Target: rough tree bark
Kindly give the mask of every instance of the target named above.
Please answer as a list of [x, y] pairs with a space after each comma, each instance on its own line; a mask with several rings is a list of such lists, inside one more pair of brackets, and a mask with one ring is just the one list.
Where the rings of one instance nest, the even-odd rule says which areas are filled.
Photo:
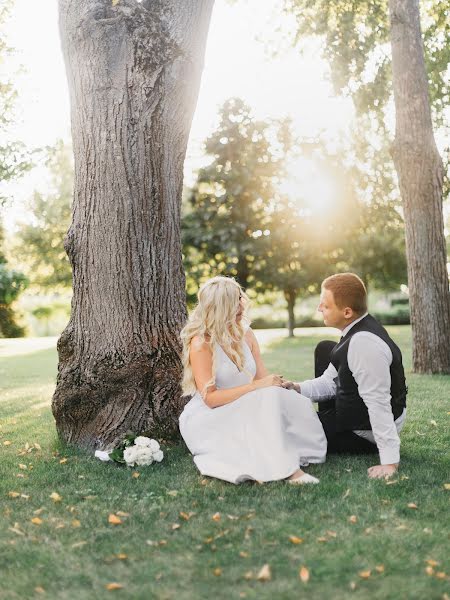
[[52, 406], [59, 435], [66, 441], [90, 448], [108, 446], [128, 429], [138, 432], [149, 430], [156, 435], [171, 435], [176, 429], [178, 415], [182, 407], [180, 380], [181, 370], [179, 332], [186, 318], [184, 279], [181, 255], [180, 228], [180, 208], [184, 158], [193, 114], [197, 99], [207, 32], [214, 0], [148, 0], [141, 3], [136, 0], [59, 0], [61, 36], [70, 92], [75, 171], [73, 218], [66, 240], [66, 247], [73, 269], [73, 298], [70, 322], [58, 341], [59, 363], [57, 384]]
[[450, 301], [449, 284], [446, 266], [446, 249], [444, 232], [442, 202], [443, 186], [443, 165], [434, 140], [421, 32], [418, 0], [389, 0], [394, 94], [396, 114], [396, 133], [393, 148], [393, 157], [398, 175], [405, 216], [408, 275], [413, 336], [413, 370], [422, 373], [450, 373]]

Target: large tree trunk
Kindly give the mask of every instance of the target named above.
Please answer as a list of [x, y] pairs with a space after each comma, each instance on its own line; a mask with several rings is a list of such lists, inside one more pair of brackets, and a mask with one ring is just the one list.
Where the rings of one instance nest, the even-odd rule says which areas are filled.
[[413, 368], [418, 373], [450, 373], [450, 303], [449, 284], [446, 266], [446, 250], [442, 211], [443, 167], [434, 139], [428, 92], [428, 87], [420, 25], [419, 0], [389, 0], [391, 31], [393, 79], [396, 114], [396, 133], [393, 152], [404, 207], [409, 287], [413, 336]]
[[180, 228], [180, 209], [184, 159], [190, 127], [198, 92], [206, 38], [213, 0], [149, 0], [140, 3], [135, 0], [60, 0], [60, 28], [70, 91], [75, 169], [73, 220], [66, 239], [66, 247], [73, 269], [73, 298], [70, 322], [58, 341], [59, 361], [58, 378], [52, 406], [59, 434], [66, 441], [90, 448], [107, 446], [128, 430], [166, 436], [175, 433], [182, 404], [180, 388], [181, 370], [179, 332], [186, 318], [184, 279], [181, 255]]

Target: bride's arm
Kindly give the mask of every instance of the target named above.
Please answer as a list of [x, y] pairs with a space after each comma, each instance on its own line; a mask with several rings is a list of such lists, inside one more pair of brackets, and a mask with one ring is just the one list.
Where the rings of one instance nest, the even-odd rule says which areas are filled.
[[256, 373], [254, 379], [255, 380], [261, 379], [267, 376], [268, 374], [267, 370], [264, 364], [262, 359], [258, 342], [255, 335], [253, 331], [249, 328], [245, 334], [245, 338], [250, 348], [254, 358], [256, 365]]
[[275, 375], [269, 375], [257, 382], [253, 381], [247, 384], [226, 389], [218, 389], [214, 386], [209, 386], [205, 391], [205, 387], [212, 378], [212, 353], [208, 344], [204, 343], [199, 343], [194, 337], [190, 350], [190, 362], [197, 388], [201, 393], [204, 401], [210, 408], [214, 408], [228, 404], [236, 400], [243, 395], [258, 388], [274, 385], [281, 386], [281, 379]]

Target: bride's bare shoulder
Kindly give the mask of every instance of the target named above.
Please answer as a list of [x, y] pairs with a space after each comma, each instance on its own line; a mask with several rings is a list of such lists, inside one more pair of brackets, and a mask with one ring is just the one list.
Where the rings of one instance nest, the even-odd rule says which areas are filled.
[[210, 352], [211, 350], [210, 349], [209, 336], [205, 336], [205, 337], [198, 335], [197, 335], [192, 338], [191, 345], [191, 353], [192, 351], [199, 352], [206, 352], [204, 351]]

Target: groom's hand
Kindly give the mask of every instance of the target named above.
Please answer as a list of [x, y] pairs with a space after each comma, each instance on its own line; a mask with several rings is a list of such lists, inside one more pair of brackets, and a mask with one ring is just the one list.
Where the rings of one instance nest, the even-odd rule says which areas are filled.
[[286, 389], [292, 389], [296, 391], [296, 392], [300, 394], [301, 392], [300, 388], [300, 384], [290, 381], [285, 381], [282, 383], [282, 387], [283, 387]]
[[387, 479], [394, 475], [398, 469], [398, 464], [388, 464], [386, 465], [377, 465], [373, 466], [368, 469], [368, 474], [369, 478], [380, 479]]

